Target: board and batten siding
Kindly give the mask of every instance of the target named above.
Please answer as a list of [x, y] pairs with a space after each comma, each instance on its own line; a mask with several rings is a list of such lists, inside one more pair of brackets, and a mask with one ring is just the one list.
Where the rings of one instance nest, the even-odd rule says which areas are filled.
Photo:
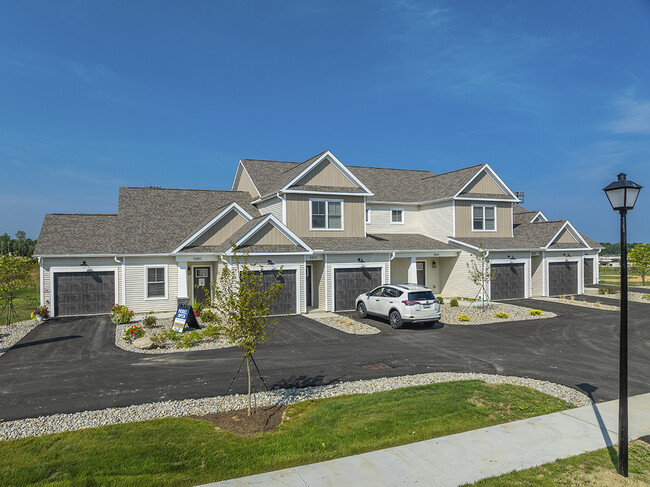
[[[104, 271], [117, 269], [116, 278], [118, 285], [118, 294], [115, 299], [115, 304], [121, 303], [122, 293], [122, 265], [110, 257], [87, 257], [41, 258], [40, 271], [42, 274], [42, 300], [41, 305], [47, 305], [51, 311], [52, 295], [53, 292], [51, 278], [51, 271], [59, 269], [74, 270], [78, 272]], [[84, 260], [87, 266], [80, 266]], [[106, 310], [107, 314], [111, 310]]]
[[350, 188], [353, 188], [357, 186], [333, 164], [329, 160], [325, 160], [320, 163], [294, 185], [311, 185]]
[[308, 260], [307, 264], [312, 266], [312, 272], [313, 290], [312, 288], [313, 296], [312, 307], [317, 308], [324, 309], [323, 306], [325, 293], [324, 286], [324, 260]]
[[569, 230], [565, 228], [555, 241], [554, 240], [553, 244], [575, 244], [579, 242], [573, 237], [573, 236]]
[[212, 245], [219, 245], [224, 243], [240, 228], [246, 223], [246, 220], [235, 211], [233, 210], [223, 217], [210, 228], [205, 233], [201, 235], [190, 244], [191, 246]]
[[467, 266], [471, 259], [471, 253], [461, 250], [457, 257], [453, 257], [441, 258], [436, 261], [439, 263], [439, 276], [441, 289], [438, 294], [446, 298], [467, 297], [474, 298], [481, 289], [470, 280], [468, 268]]
[[419, 233], [431, 238], [446, 242], [448, 236], [452, 236], [454, 230], [453, 213], [453, 205], [451, 201], [420, 206], [420, 228]]
[[486, 172], [485, 172], [477, 178], [470, 186], [463, 191], [462, 195], [469, 194], [467, 195], [476, 194], [492, 194], [501, 196], [506, 194], [499, 186], [493, 178]]
[[279, 221], [283, 221], [282, 200], [283, 199], [275, 197], [258, 204], [257, 203], [257, 207], [261, 215], [273, 214]]
[[542, 254], [537, 256], [531, 256], [531, 296], [544, 296], [544, 283], [543, 279], [544, 271], [544, 260]]
[[[127, 300], [126, 305], [132, 310], [136, 312], [163, 311], [173, 311], [177, 309], [178, 286], [178, 268], [175, 259], [171, 257], [126, 257], [126, 284]], [[145, 299], [146, 294], [145, 285], [145, 266], [164, 266], [167, 265], [167, 295], [166, 299], [157, 298], [153, 299]]]
[[336, 196], [329, 198], [323, 194], [323, 199], [343, 200], [343, 230], [310, 230], [310, 221], [311, 217], [310, 198], [320, 199], [318, 194], [311, 195], [301, 194], [286, 194], [286, 224], [294, 233], [300, 237], [365, 237], [365, 230], [364, 197], [352, 196]]
[[[457, 200], [455, 203], [455, 213], [456, 217], [455, 234], [456, 237], [482, 237], [486, 238], [495, 237], [513, 237], [512, 210], [512, 202], [484, 202], [479, 200], [473, 201]], [[472, 218], [472, 205], [496, 206], [496, 231], [473, 231]]]
[[242, 246], [263, 245], [294, 245], [292, 241], [290, 240], [274, 226], [270, 223], [267, 223], [246, 241], [242, 243]]
[[[404, 206], [397, 204], [389, 205], [366, 204], [370, 211], [370, 223], [367, 224], [367, 232], [372, 234], [381, 233], [397, 233], [416, 234], [420, 232], [420, 214], [417, 206]], [[391, 209], [403, 209], [403, 223], [391, 223]]]
[[237, 178], [233, 185], [233, 190], [236, 191], [248, 192], [252, 197], [257, 197], [258, 193], [253, 183], [248, 174], [241, 165], [241, 171], [239, 171]]

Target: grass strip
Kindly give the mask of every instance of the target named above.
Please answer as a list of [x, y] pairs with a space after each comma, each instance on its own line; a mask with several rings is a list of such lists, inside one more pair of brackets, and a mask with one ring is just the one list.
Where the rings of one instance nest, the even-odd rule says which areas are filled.
[[172, 418], [110, 426], [0, 442], [0, 486], [40, 485], [55, 486], [90, 485], [113, 486], [188, 486], [316, 462], [447, 435], [572, 408], [569, 403], [534, 390], [507, 384], [487, 384], [480, 381], [460, 381], [399, 389], [390, 391], [307, 401], [292, 405], [286, 411], [287, 418], [277, 431], [244, 437], [216, 429], [210, 422], [185, 418]]
[[625, 479], [617, 474], [616, 467], [618, 461], [617, 448], [613, 447], [599, 450], [545, 464], [538, 467], [506, 474], [482, 480], [472, 485], [481, 487], [566, 486], [585, 486], [602, 487], [635, 486], [650, 485], [650, 445], [641, 441], [630, 442], [629, 451], [629, 477]]

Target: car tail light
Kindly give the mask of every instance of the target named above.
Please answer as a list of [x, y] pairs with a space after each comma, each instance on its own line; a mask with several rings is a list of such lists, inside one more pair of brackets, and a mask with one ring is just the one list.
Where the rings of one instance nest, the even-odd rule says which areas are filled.
[[419, 301], [413, 301], [405, 300], [401, 302], [407, 306], [411, 306], [421, 304]]
[[441, 302], [437, 299], [434, 299], [433, 302], [433, 304], [438, 304]]

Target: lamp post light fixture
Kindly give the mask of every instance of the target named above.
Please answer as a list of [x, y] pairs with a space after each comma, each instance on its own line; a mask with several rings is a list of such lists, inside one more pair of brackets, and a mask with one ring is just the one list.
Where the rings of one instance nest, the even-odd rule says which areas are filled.
[[620, 283], [621, 287], [620, 308], [620, 337], [619, 360], [619, 410], [618, 433], [618, 473], [624, 477], [628, 477], [628, 349], [628, 319], [627, 315], [628, 301], [628, 280], [626, 220], [627, 212], [633, 209], [642, 186], [626, 179], [626, 174], [620, 173], [617, 180], [611, 183], [603, 189], [606, 194], [613, 209], [620, 213], [620, 234], [621, 264]]

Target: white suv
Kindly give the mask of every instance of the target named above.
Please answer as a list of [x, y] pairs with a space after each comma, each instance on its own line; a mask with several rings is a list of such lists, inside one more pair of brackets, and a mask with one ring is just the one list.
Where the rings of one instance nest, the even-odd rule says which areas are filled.
[[369, 314], [388, 319], [393, 328], [401, 328], [404, 323], [428, 322], [433, 324], [441, 319], [440, 303], [429, 288], [416, 284], [385, 284], [357, 297], [355, 303], [358, 316], [364, 318]]

